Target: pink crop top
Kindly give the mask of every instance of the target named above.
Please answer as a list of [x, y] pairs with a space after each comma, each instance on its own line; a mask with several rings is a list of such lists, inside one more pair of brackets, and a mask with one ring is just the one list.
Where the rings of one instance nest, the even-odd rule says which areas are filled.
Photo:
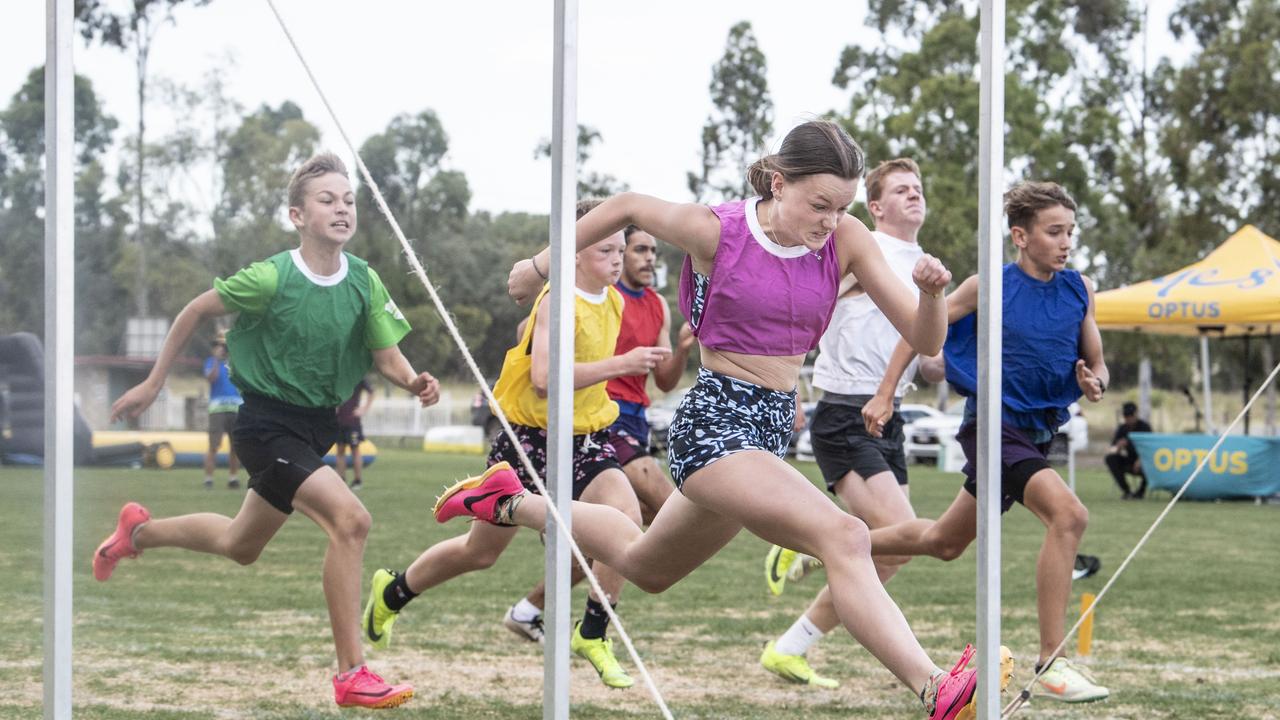
[[691, 259], [686, 256], [680, 277], [680, 307], [702, 345], [713, 349], [760, 356], [792, 356], [806, 353], [816, 347], [833, 314], [841, 273], [833, 236], [828, 237], [822, 250], [816, 254], [804, 246], [783, 247], [770, 240], [759, 225], [756, 210], [759, 197], [711, 207], [721, 221], [721, 234], [710, 277], [694, 272]]

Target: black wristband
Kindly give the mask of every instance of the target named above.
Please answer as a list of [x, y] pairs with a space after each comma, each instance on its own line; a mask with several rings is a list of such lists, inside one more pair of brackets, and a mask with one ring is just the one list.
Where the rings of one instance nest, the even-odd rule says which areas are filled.
[[548, 280], [548, 276], [538, 269], [536, 262], [536, 255], [529, 258], [535, 272], [544, 280]]

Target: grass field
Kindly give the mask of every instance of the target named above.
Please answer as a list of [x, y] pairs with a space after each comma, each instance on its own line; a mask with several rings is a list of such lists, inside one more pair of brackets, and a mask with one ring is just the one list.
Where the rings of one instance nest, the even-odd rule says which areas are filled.
[[[126, 499], [140, 499], [158, 516], [208, 510], [233, 514], [241, 499], [233, 490], [203, 491], [198, 470], [144, 471], [81, 469], [76, 475], [75, 717], [79, 719], [308, 718], [364, 717], [368, 713], [336, 709], [329, 688], [333, 656], [319, 580], [324, 535], [302, 516], [289, 522], [255, 565], [243, 568], [223, 559], [172, 550], [150, 551], [138, 561], [124, 561], [108, 584], [93, 582], [88, 562], [95, 544], [113, 528], [116, 511]], [[1179, 505], [1099, 609], [1090, 664], [1113, 696], [1104, 703], [1069, 708], [1035, 701], [1019, 717], [1086, 718], [1280, 718], [1280, 508], [1247, 503]], [[812, 577], [777, 599], [769, 596], [762, 579], [763, 541], [744, 534], [706, 565], [665, 594], [649, 596], [629, 587], [618, 609], [678, 718], [917, 718], [920, 704], [844, 632], [833, 634], [810, 653], [815, 666], [844, 683], [833, 692], [785, 684], [757, 666], [760, 647], [791, 624], [819, 587]], [[525, 532], [493, 570], [464, 577], [424, 595], [399, 619], [392, 648], [367, 655], [373, 669], [416, 684], [418, 696], [391, 716], [403, 718], [541, 718], [541, 656], [534, 645], [517, 641], [499, 624], [503, 611], [541, 575], [541, 548], [534, 534]], [[0, 514], [0, 678], [0, 718], [38, 718], [41, 704], [42, 475], [38, 470], [2, 468], [5, 501]], [[480, 458], [384, 450], [360, 493], [375, 519], [366, 555], [366, 573], [380, 565], [402, 568], [427, 545], [465, 530], [461, 522], [440, 527], [430, 518], [431, 501], [441, 484], [477, 470]], [[914, 560], [889, 586], [928, 651], [947, 667], [974, 631], [974, 552], [953, 563]], [[1004, 522], [1004, 637], [1020, 660], [1015, 682], [1027, 681], [1037, 645], [1032, 573], [1042, 530], [1030, 513], [1015, 507]], [[1092, 512], [1083, 551], [1103, 557], [1102, 575], [1076, 583], [1073, 609], [1081, 592], [1098, 591], [1168, 498], [1122, 504], [1102, 472], [1082, 472], [1079, 490]], [[658, 717], [643, 687], [607, 692], [586, 664], [574, 658], [572, 688], [574, 718]], [[912, 497], [921, 516], [936, 517], [955, 495], [956, 478], [918, 467], [913, 474]], [[813, 478], [816, 466], [800, 465]]]

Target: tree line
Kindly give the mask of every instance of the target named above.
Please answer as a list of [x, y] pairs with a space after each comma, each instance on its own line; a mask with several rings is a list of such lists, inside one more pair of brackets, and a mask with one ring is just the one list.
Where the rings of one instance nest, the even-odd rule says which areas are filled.
[[[1055, 179], [1079, 201], [1078, 261], [1102, 290], [1153, 277], [1193, 261], [1247, 222], [1280, 234], [1280, 104], [1280, 0], [1180, 0], [1166, 28], [1186, 49], [1148, 65], [1144, 59], [1154, 31], [1141, 0], [1008, 0], [1005, 90], [1005, 162], [1011, 179]], [[173, 315], [212, 280], [293, 244], [282, 192], [292, 169], [318, 149], [320, 132], [291, 100], [249, 109], [236, 104], [217, 69], [196, 89], [149, 78], [145, 62], [151, 41], [185, 0], [140, 0], [116, 14], [102, 0], [78, 0], [76, 18], [86, 39], [132, 54], [138, 69], [139, 124], [126, 138], [85, 77], [75, 78], [77, 353], [119, 355], [129, 314]], [[979, 22], [977, 0], [870, 0], [865, 43], [846, 46], [830, 80], [847, 93], [847, 103], [826, 113], [862, 144], [870, 163], [906, 154], [920, 163], [930, 211], [920, 242], [962, 278], [976, 268]], [[506, 300], [504, 268], [545, 244], [549, 219], [543, 214], [472, 211], [466, 173], [447, 166], [448, 132], [430, 108], [396, 117], [359, 147], [361, 155], [485, 371], [495, 374], [523, 311]], [[43, 69], [35, 68], [0, 117], [0, 328], [42, 333]], [[747, 193], [742, 171], [774, 134], [766, 55], [748, 22], [732, 27], [708, 85], [714, 110], [700, 130], [701, 162], [687, 174], [691, 200], [710, 202]], [[447, 376], [465, 369], [364, 184], [358, 180], [361, 252], [380, 273], [416, 330], [403, 345], [416, 364]], [[1176, 387], [1190, 381], [1193, 349], [1188, 341], [1110, 333], [1107, 354], [1116, 378], [1131, 377], [1142, 353], [1153, 357], [1157, 384]], [[157, 103], [178, 117], [202, 118], [155, 139], [146, 135], [145, 108]], [[578, 182], [581, 195], [611, 194], [627, 187], [613, 175], [585, 171]], [[1224, 345], [1220, 357], [1229, 380], [1239, 380], [1248, 359], [1236, 345]], [[584, 125], [579, 132], [579, 164], [587, 164], [602, 134]], [[668, 252], [664, 258], [674, 275], [682, 258]], [[186, 0], [195, 9], [211, 0]]]

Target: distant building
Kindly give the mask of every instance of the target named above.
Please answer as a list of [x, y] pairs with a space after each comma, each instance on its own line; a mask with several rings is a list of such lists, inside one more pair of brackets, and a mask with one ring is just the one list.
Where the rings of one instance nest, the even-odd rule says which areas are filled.
[[[155, 361], [147, 357], [93, 355], [75, 357], [74, 379], [75, 392], [79, 409], [93, 430], [114, 429], [109, 420], [111, 404], [127, 390], [145, 379]], [[201, 374], [202, 360], [195, 357], [183, 357], [175, 360], [164, 388], [153, 405], [131, 426], [136, 429], [155, 430], [204, 430], [207, 426], [208, 384]], [[125, 429], [125, 424], [120, 422], [115, 429]]]

